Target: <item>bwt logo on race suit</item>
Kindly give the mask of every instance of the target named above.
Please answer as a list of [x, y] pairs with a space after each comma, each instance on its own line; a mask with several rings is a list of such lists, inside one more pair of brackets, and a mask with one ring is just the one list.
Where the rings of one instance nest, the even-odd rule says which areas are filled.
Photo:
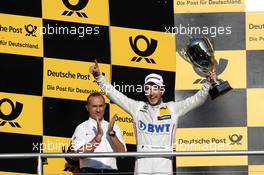
[[[4, 120], [5, 121], [0, 121], [0, 126], [4, 126], [7, 122], [12, 126], [10, 127], [14, 127], [21, 128], [21, 127], [18, 122], [12, 122], [12, 120], [14, 120], [19, 117], [20, 114], [23, 108], [23, 104], [18, 102], [17, 101], [15, 106], [14, 104], [10, 99], [4, 98], [0, 100], [0, 119]], [[8, 103], [10, 105], [12, 109], [11, 108], [11, 113], [9, 114], [4, 114], [1, 109], [1, 107], [3, 103]]]
[[144, 131], [146, 131], [152, 133], [160, 133], [169, 132], [170, 126], [170, 124], [169, 123], [161, 124], [155, 124], [147, 123], [147, 124], [140, 120], [139, 120], [138, 124], [139, 130]]
[[62, 14], [64, 16], [71, 16], [74, 12], [80, 17], [88, 18], [86, 14], [83, 12], [77, 12], [85, 8], [89, 1], [90, 0], [79, 0], [77, 4], [76, 5], [72, 5], [69, 1], [70, 0], [62, 0], [63, 4], [70, 10], [72, 11], [65, 10]]

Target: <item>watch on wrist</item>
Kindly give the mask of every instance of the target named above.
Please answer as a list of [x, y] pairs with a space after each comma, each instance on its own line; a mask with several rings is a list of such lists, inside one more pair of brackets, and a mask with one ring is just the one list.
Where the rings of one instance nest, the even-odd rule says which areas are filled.
[[114, 137], [116, 136], [116, 133], [113, 129], [112, 131], [108, 131], [108, 135]]

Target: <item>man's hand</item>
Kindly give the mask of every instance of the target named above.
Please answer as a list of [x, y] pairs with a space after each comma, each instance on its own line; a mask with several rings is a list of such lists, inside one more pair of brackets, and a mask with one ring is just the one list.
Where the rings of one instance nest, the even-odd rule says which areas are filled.
[[111, 120], [109, 124], [108, 131], [108, 132], [113, 131], [114, 125], [117, 118], [117, 114], [116, 113], [112, 119]]
[[216, 81], [217, 76], [215, 71], [213, 70], [214, 71], [210, 71], [206, 78], [208, 82], [212, 85], [214, 82], [215, 79]]
[[99, 119], [96, 119], [97, 125], [97, 132], [93, 139], [88, 143], [84, 145], [77, 150], [77, 152], [82, 153], [94, 152], [94, 151], [100, 143], [103, 135], [103, 130], [100, 122]]
[[[115, 122], [117, 119], [117, 114], [115, 114], [109, 123], [108, 129], [108, 133], [111, 139], [112, 143], [111, 144], [112, 149], [113, 147], [114, 152], [124, 152], [126, 151], [125, 147], [121, 141], [120, 141], [118, 137], [117, 138], [114, 130], [113, 130]], [[114, 135], [112, 135], [110, 134], [112, 131]]]
[[94, 139], [95, 139], [96, 142], [100, 143], [101, 141], [101, 139], [103, 135], [103, 130], [100, 122], [99, 119], [96, 119], [97, 125], [97, 133]]
[[95, 65], [91, 65], [89, 69], [90, 73], [96, 78], [96, 77], [100, 76], [101, 73], [100, 72], [99, 66], [97, 60], [95, 60]]

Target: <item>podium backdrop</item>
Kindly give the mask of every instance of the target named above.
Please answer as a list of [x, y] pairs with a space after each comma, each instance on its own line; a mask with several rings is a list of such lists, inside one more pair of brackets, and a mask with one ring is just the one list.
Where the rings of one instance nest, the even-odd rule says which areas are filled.
[[[263, 102], [264, 96], [264, 28], [263, 24], [264, 12], [246, 12], [244, 0], [157, 0], [130, 0], [126, 1], [116, 0], [29, 0], [19, 1], [1, 0], [0, 5], [0, 135], [1, 140], [0, 153], [61, 152], [69, 146], [70, 139], [77, 125], [88, 119], [85, 107], [86, 98], [92, 92], [100, 90], [89, 72], [89, 67], [96, 58], [100, 65], [101, 71], [115, 87], [130, 97], [139, 100], [146, 100], [142, 88], [145, 76], [153, 72], [163, 75], [166, 87], [164, 101], [181, 100], [195, 93], [200, 87], [204, 80], [195, 73], [191, 65], [184, 61], [177, 53], [188, 41], [187, 34], [198, 36], [205, 35], [212, 38], [215, 46], [215, 54], [218, 61], [217, 71], [220, 78], [229, 81], [233, 89], [229, 93], [214, 100], [208, 99], [204, 105], [192, 111], [180, 119], [174, 147], [178, 151], [263, 150], [264, 116]], [[260, 156], [228, 156], [214, 157], [186, 157], [176, 158], [177, 171], [185, 173], [193, 171], [226, 174], [238, 170], [242, 174], [257, 174], [248, 171], [264, 171], [264, 158]], [[117, 123], [122, 130], [129, 151], [136, 151], [132, 117], [107, 99], [106, 121], [117, 112], [119, 116]], [[0, 174], [29, 174], [36, 173], [37, 160], [32, 159], [21, 160], [0, 160]], [[71, 173], [76, 168], [64, 159], [48, 159], [48, 164], [43, 166], [45, 174]], [[133, 159], [125, 158], [119, 161], [119, 171], [133, 171], [134, 164]]]

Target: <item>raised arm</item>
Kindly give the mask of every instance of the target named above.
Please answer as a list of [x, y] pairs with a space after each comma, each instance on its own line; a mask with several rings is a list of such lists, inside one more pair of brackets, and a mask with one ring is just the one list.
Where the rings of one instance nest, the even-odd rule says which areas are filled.
[[181, 115], [179, 116], [183, 116], [184, 115], [191, 110], [199, 106], [205, 102], [208, 96], [210, 85], [206, 84], [204, 84], [201, 90], [200, 90], [194, 95], [185, 99], [185, 100], [178, 102], [176, 102], [176, 112], [180, 112]]
[[176, 109], [176, 112], [180, 112], [181, 115], [179, 116], [183, 116], [184, 115], [191, 110], [194, 109], [199, 106], [203, 104], [206, 100], [209, 94], [209, 91], [214, 79], [216, 78], [216, 75], [214, 71], [207, 76], [207, 82], [203, 84], [202, 88], [194, 95], [185, 99], [185, 100], [178, 102], [176, 102], [177, 106], [175, 109]]
[[120, 92], [115, 89], [114, 86], [112, 86], [100, 72], [99, 66], [96, 60], [95, 61], [95, 65], [90, 66], [90, 73], [93, 75], [101, 89], [106, 95], [106, 96], [121, 108], [133, 116], [135, 116], [134, 114], [137, 110], [139, 108], [140, 102], [127, 97], [127, 96]]

